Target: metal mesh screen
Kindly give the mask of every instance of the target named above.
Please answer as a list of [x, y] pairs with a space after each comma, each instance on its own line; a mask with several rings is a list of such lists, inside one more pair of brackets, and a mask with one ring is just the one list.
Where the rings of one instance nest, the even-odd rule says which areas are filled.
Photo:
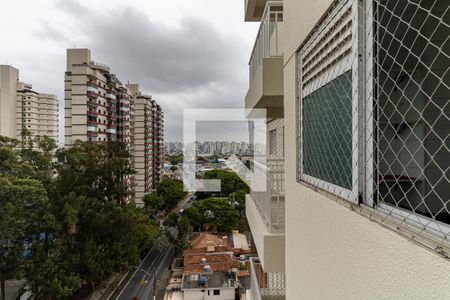
[[355, 1], [339, 1], [331, 8], [329, 13], [314, 30], [300, 52], [298, 57], [299, 65], [300, 117], [300, 146], [301, 150], [300, 163], [300, 179], [315, 185], [344, 198], [351, 201], [356, 201], [357, 197], [357, 160], [358, 151], [357, 144], [357, 97], [358, 85], [354, 80], [358, 75], [358, 69], [353, 67], [357, 64], [357, 34], [354, 28], [357, 24], [356, 14], [357, 6]]
[[286, 277], [285, 273], [265, 273], [262, 268], [261, 264], [257, 258], [250, 258], [250, 269], [251, 283], [250, 289], [252, 293], [252, 300], [282, 300], [286, 299], [285, 284], [286, 286]]
[[265, 180], [266, 191], [260, 192], [252, 190], [250, 194], [266, 224], [270, 232], [280, 232], [284, 231], [285, 219], [285, 200], [284, 177], [284, 119], [274, 119], [267, 122], [266, 126], [267, 140], [259, 143], [265, 145], [267, 158], [265, 165], [255, 161], [252, 166], [254, 172], [267, 175], [259, 177]]
[[445, 0], [412, 1], [402, 0], [375, 0], [370, 17], [372, 27], [371, 34], [373, 66], [368, 72], [368, 78], [373, 80], [373, 89], [367, 91], [374, 106], [367, 126], [374, 128], [368, 134], [369, 140], [373, 140], [373, 150], [370, 154], [374, 161], [373, 179], [375, 183], [373, 195], [375, 204], [389, 213], [398, 216], [405, 221], [413, 222], [426, 232], [439, 233], [440, 238], [448, 242], [449, 229], [443, 223], [450, 224], [449, 146], [450, 118], [449, 92], [450, 82], [450, 9], [449, 2]]
[[434, 239], [448, 247], [450, 230], [450, 156], [449, 152], [450, 112], [450, 6], [448, 0], [379, 0], [365, 1], [343, 0], [334, 2], [327, 14], [314, 29], [298, 54], [299, 98], [299, 179], [347, 200], [375, 208], [382, 221], [388, 219]]

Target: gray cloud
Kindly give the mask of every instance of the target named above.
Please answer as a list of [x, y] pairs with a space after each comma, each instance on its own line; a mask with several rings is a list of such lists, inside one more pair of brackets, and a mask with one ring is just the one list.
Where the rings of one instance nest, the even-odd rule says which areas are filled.
[[[141, 88], [153, 94], [165, 112], [166, 139], [170, 140], [181, 139], [182, 109], [196, 107], [200, 108], [215, 107], [242, 107], [247, 83], [247, 69], [246, 64], [248, 50], [233, 33], [225, 34], [215, 29], [213, 24], [202, 19], [187, 17], [180, 20], [180, 26], [176, 27], [156, 22], [134, 7], [118, 7], [102, 12], [91, 10], [74, 0], [58, 1], [57, 8], [68, 14], [82, 34], [77, 36], [77, 45], [90, 48], [93, 54], [93, 59], [108, 64], [121, 80], [140, 83]], [[47, 30], [48, 37], [60, 40], [64, 39], [63, 34]], [[217, 139], [221, 139], [219, 129]]]
[[58, 0], [56, 3], [56, 7], [62, 10], [72, 14], [83, 14], [89, 12], [88, 8], [82, 5], [76, 0]]

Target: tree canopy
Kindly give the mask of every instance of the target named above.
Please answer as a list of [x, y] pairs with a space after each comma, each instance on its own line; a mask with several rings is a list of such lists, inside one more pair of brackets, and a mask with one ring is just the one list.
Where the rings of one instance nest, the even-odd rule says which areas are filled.
[[157, 194], [161, 196], [164, 200], [166, 208], [170, 209], [175, 208], [178, 202], [186, 197], [187, 193], [184, 191], [183, 182], [176, 179], [170, 178], [164, 178], [160, 183], [157, 188]]
[[227, 196], [231, 193], [239, 190], [243, 190], [247, 193], [249, 192], [249, 188], [247, 184], [239, 178], [237, 174], [233, 172], [228, 172], [221, 170], [212, 170], [205, 173], [203, 177], [205, 179], [221, 179], [221, 196]]
[[117, 142], [112, 142], [101, 145], [77, 141], [71, 148], [57, 150], [55, 141], [47, 137], [32, 137], [25, 132], [22, 142], [0, 136], [0, 234], [0, 282], [4, 282], [5, 278], [24, 275], [31, 285], [35, 299], [69, 299], [75, 294], [82, 297], [112, 273], [122, 270], [138, 262], [141, 252], [149, 248], [152, 242], [159, 234], [159, 229], [156, 223], [129, 201], [133, 188], [127, 179], [135, 173], [130, 165], [130, 155], [125, 145]]
[[233, 230], [238, 228], [240, 217], [239, 213], [234, 208], [225, 198], [209, 198], [192, 203], [194, 204], [192, 206], [184, 211], [183, 215], [187, 218], [194, 229], [200, 228], [201, 229], [208, 226], [220, 232]]

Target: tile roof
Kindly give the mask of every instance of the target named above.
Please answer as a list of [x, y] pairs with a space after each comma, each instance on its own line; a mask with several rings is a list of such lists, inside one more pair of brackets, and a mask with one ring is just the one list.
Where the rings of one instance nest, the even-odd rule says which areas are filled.
[[[239, 269], [239, 263], [233, 252], [196, 253], [190, 253], [185, 250], [184, 259], [184, 273], [200, 273], [205, 271], [205, 266], [209, 266], [212, 272], [225, 272], [229, 271], [234, 268]], [[201, 261], [205, 258], [205, 262]]]
[[204, 248], [210, 246], [218, 247], [221, 246], [228, 246], [229, 244], [228, 238], [226, 234], [221, 235], [209, 233], [202, 232], [200, 233], [194, 233], [192, 237], [191, 247], [194, 248]]

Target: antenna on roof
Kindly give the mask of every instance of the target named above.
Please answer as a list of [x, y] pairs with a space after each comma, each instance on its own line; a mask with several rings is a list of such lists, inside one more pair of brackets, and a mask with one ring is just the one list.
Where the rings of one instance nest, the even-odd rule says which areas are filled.
[[73, 44], [74, 48], [77, 48], [76, 43], [74, 41]]

